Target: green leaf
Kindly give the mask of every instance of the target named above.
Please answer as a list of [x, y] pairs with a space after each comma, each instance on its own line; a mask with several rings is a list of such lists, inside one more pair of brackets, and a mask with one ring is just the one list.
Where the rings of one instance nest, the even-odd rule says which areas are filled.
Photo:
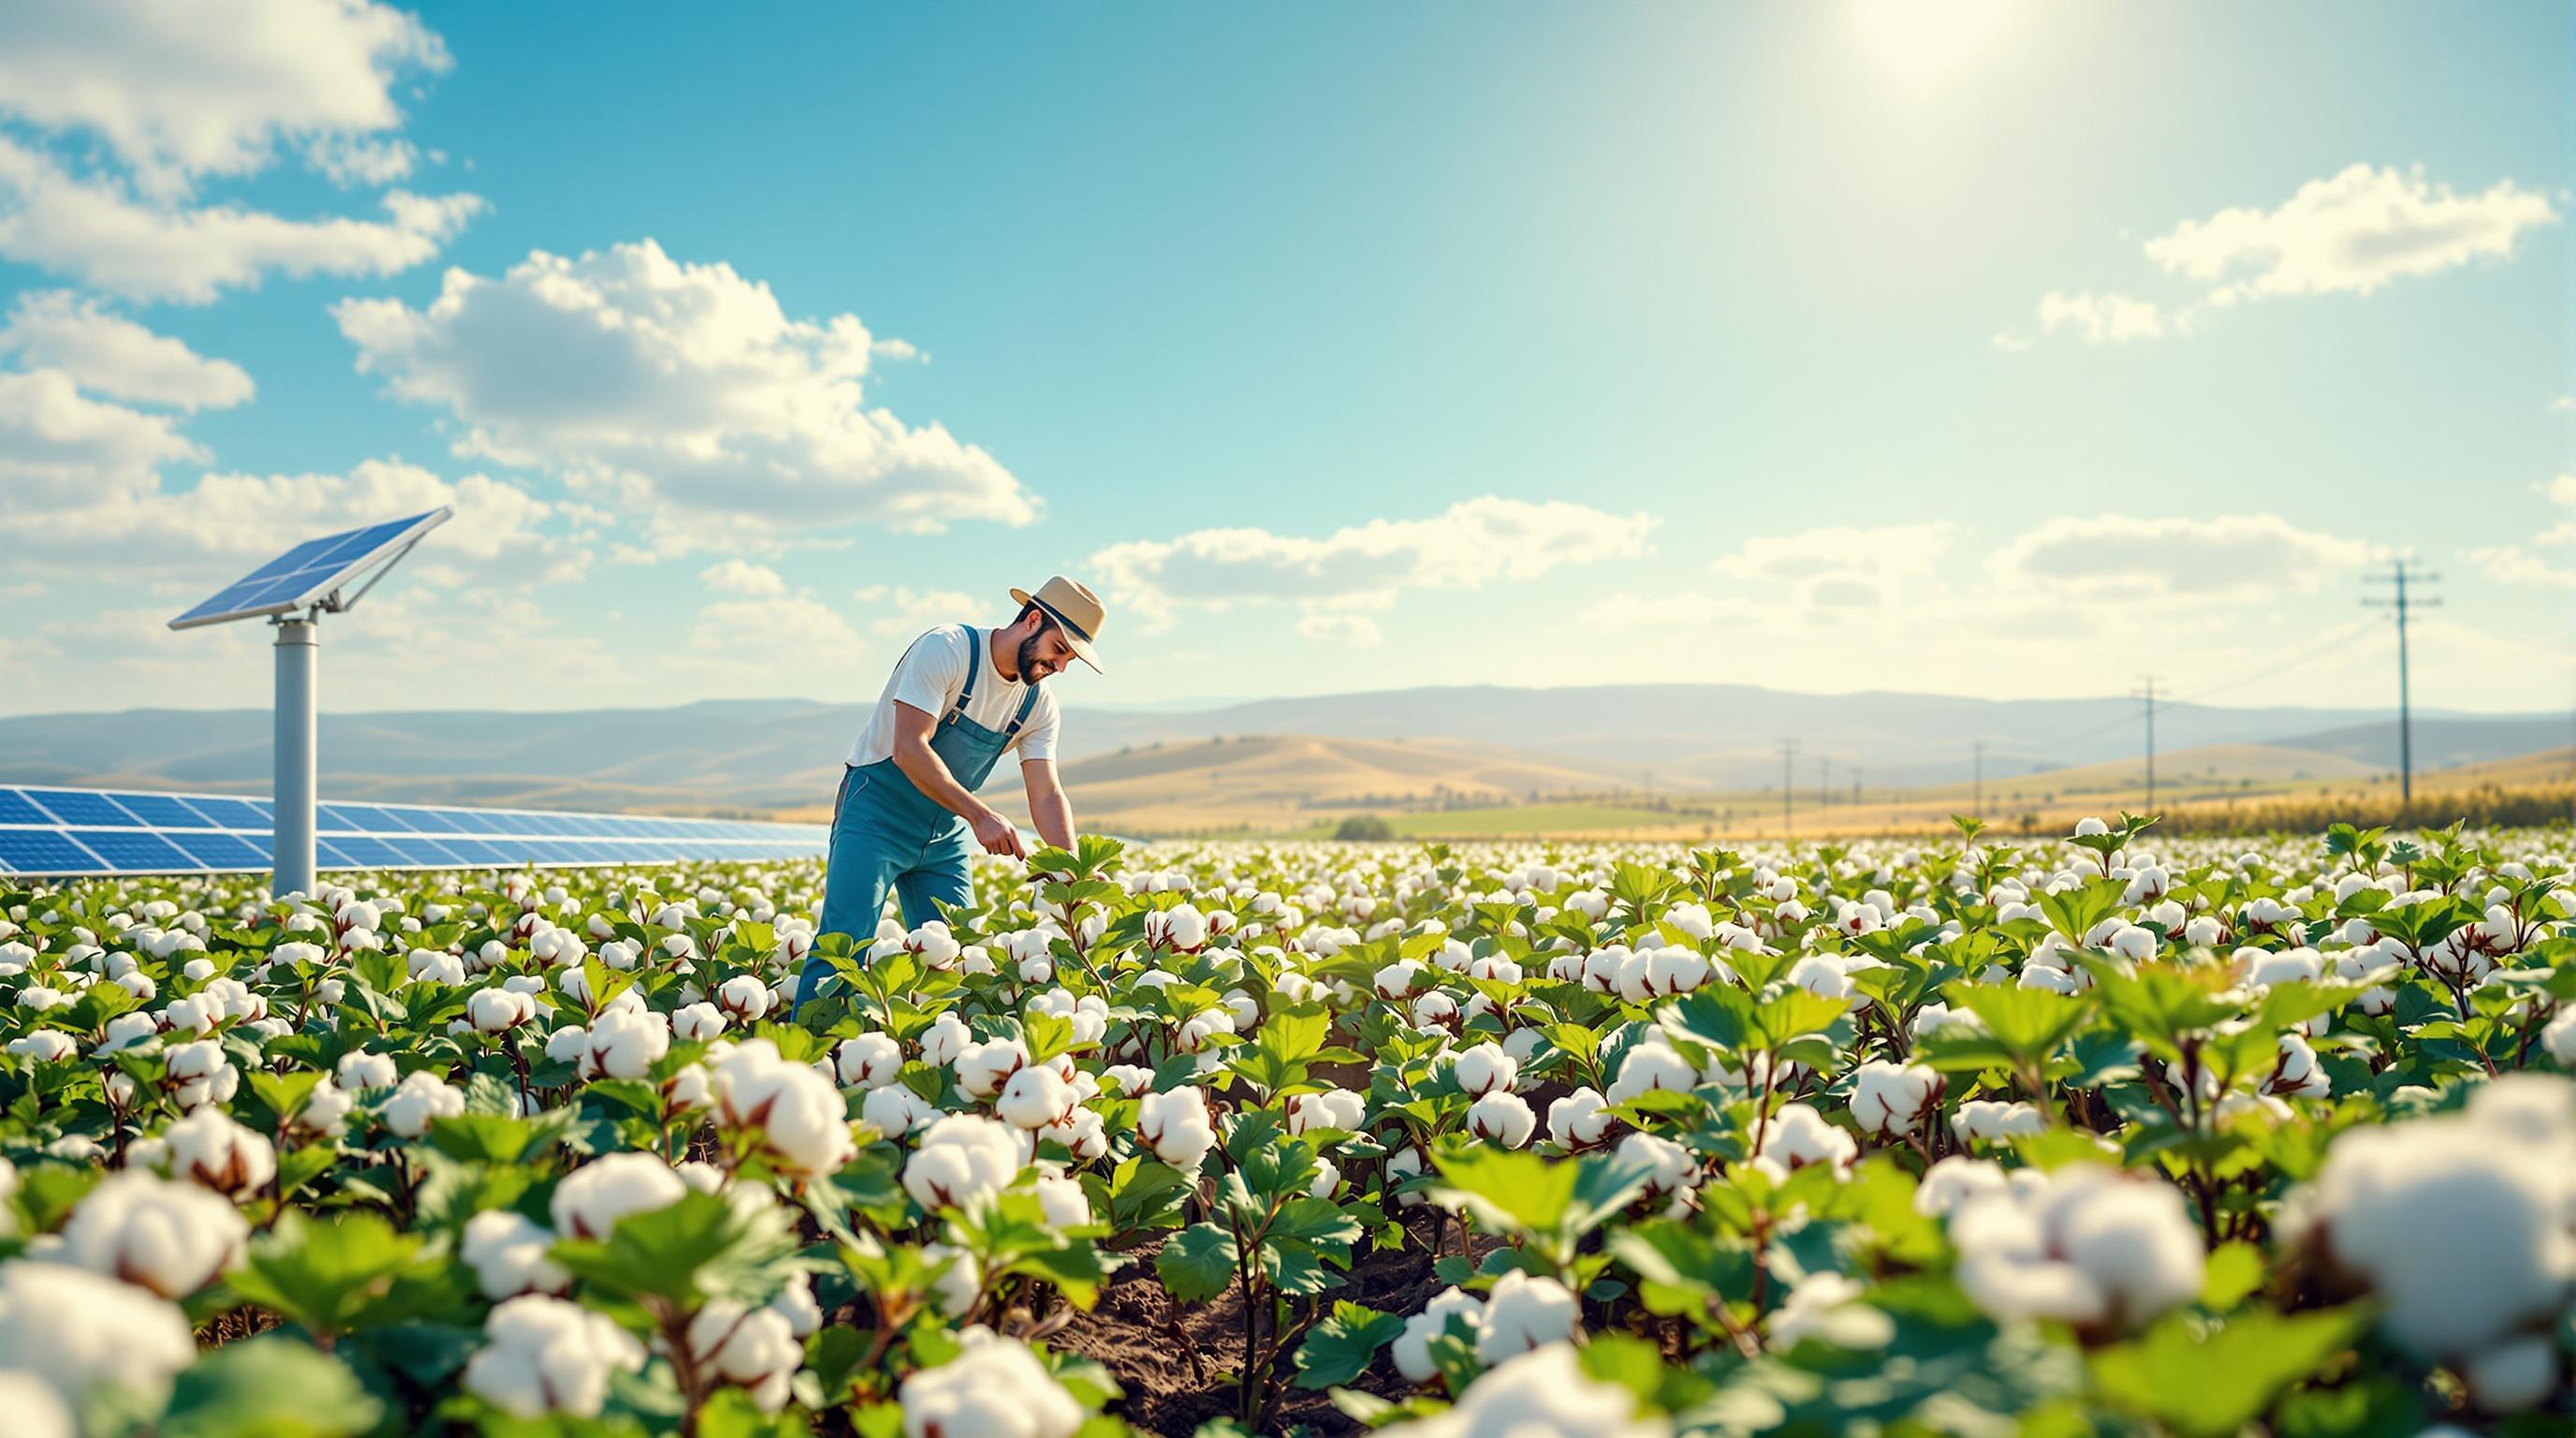
[[1155, 1259], [1156, 1272], [1173, 1298], [1186, 1302], [1202, 1302], [1223, 1291], [1232, 1279], [1240, 1256], [1233, 1235], [1213, 1224], [1201, 1223], [1185, 1230], [1168, 1240]]
[[1383, 1313], [1353, 1302], [1337, 1301], [1330, 1315], [1315, 1325], [1297, 1354], [1298, 1377], [1293, 1382], [1301, 1388], [1327, 1388], [1350, 1383], [1369, 1367], [1378, 1351], [1401, 1333], [1406, 1320], [1400, 1315]]
[[2231, 1310], [2262, 1287], [2266, 1276], [2266, 1260], [2260, 1249], [2245, 1241], [2233, 1241], [2221, 1245], [2209, 1253], [2200, 1301], [2205, 1308], [2221, 1313]]
[[382, 1417], [382, 1407], [346, 1365], [306, 1344], [283, 1337], [260, 1337], [230, 1343], [205, 1355], [176, 1378], [165, 1417], [152, 1427], [164, 1438], [346, 1438], [372, 1429]]
[[2107, 1398], [2166, 1425], [2187, 1438], [2226, 1438], [2263, 1415], [2282, 1391], [2348, 1347], [2369, 1319], [2358, 1306], [2285, 1315], [2258, 1308], [2243, 1311], [2206, 1330], [2186, 1315], [2171, 1315], [2136, 1341], [2097, 1351], [2090, 1364], [2095, 1382]]
[[230, 1287], [247, 1300], [277, 1310], [315, 1334], [338, 1334], [354, 1327], [412, 1265], [421, 1244], [417, 1237], [398, 1233], [385, 1218], [370, 1212], [353, 1212], [332, 1223], [314, 1221], [290, 1209], [274, 1231], [252, 1247], [243, 1265], [230, 1277]]
[[1573, 1162], [1552, 1162], [1532, 1152], [1482, 1148], [1434, 1158], [1441, 1179], [1429, 1188], [1433, 1199], [1463, 1205], [1481, 1223], [1493, 1228], [1537, 1232], [1553, 1232], [1572, 1211], [1581, 1167]]
[[625, 1298], [655, 1298], [688, 1306], [715, 1296], [764, 1301], [786, 1282], [796, 1244], [789, 1211], [778, 1204], [740, 1210], [719, 1195], [693, 1191], [666, 1207], [623, 1217], [607, 1240], [560, 1240], [551, 1251], [554, 1259], [583, 1280]]

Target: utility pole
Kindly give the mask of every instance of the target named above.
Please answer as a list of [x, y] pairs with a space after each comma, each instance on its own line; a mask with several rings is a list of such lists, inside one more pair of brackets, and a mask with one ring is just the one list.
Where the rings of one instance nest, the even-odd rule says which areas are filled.
[[2154, 726], [2157, 677], [2149, 675], [2142, 677], [2142, 688], [2134, 694], [2143, 700], [2145, 759], [2145, 789], [2144, 810], [2153, 812], [2155, 799], [2155, 733]]
[[1819, 807], [1829, 807], [1831, 798], [1830, 779], [1830, 758], [1826, 756], [1819, 756]]
[[1855, 808], [1859, 807], [1863, 801], [1862, 778], [1863, 771], [1861, 767], [1856, 765], [1853, 771], [1853, 782], [1852, 803]]
[[2440, 575], [2409, 575], [2404, 559], [2393, 560], [2391, 575], [2370, 577], [2371, 582], [2392, 582], [2393, 598], [2363, 600], [2365, 607], [2393, 609], [2397, 641], [2400, 712], [2401, 803], [2411, 803], [2411, 713], [2407, 621], [2410, 609], [2439, 607], [2440, 599], [2409, 596], [2410, 579], [2419, 586], [2438, 582]]
[[1781, 742], [1783, 769], [1783, 808], [1784, 842], [1794, 833], [1793, 786], [1793, 766], [1797, 742], [1792, 738], [1783, 738]]
[[1983, 816], [1982, 799], [1982, 760], [1987, 747], [1986, 741], [1980, 740], [1973, 743], [1974, 765], [1972, 816], [1981, 820]]

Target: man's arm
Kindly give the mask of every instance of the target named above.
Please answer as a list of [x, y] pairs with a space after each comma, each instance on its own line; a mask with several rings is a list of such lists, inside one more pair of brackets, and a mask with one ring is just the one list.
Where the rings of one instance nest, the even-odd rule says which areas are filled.
[[989, 854], [1025, 857], [1025, 848], [1014, 825], [959, 784], [930, 743], [937, 722], [934, 715], [901, 700], [895, 701], [895, 737], [891, 756], [898, 767], [925, 796], [968, 821], [979, 843]]
[[1069, 851], [1075, 847], [1076, 836], [1070, 802], [1060, 783], [1055, 763], [1049, 759], [1025, 759], [1021, 766], [1033, 826], [1048, 844]]

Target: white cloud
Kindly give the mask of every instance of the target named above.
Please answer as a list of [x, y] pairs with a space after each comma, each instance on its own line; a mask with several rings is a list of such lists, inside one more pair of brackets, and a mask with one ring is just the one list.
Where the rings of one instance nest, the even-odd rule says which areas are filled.
[[2027, 530], [1987, 557], [1988, 578], [2006, 588], [2119, 600], [2133, 598], [2196, 602], [2240, 601], [2286, 590], [2306, 593], [2344, 582], [2376, 556], [2373, 546], [2266, 513], [2199, 518], [2148, 519], [2114, 515], [2053, 518]]
[[776, 571], [766, 566], [737, 559], [729, 559], [701, 571], [700, 580], [711, 591], [722, 594], [750, 597], [774, 596], [786, 593], [786, 582]]
[[1828, 526], [1783, 536], [1760, 536], [1746, 539], [1735, 553], [1719, 557], [1708, 565], [1711, 572], [1745, 582], [1753, 595], [1807, 611], [1851, 611], [1876, 609], [1900, 603], [1929, 577], [1957, 534], [1957, 526], [1947, 520], [1915, 524], [1866, 527]]
[[[2170, 305], [2111, 291], [2049, 292], [2038, 304], [2041, 335], [2064, 331], [2092, 345], [2192, 334], [2209, 311], [2271, 297], [2338, 293], [2368, 295], [2395, 279], [2433, 274], [2484, 259], [2507, 259], [2524, 234], [2561, 218], [2547, 193], [2501, 179], [2484, 191], [2466, 196], [2428, 180], [2422, 171], [2354, 164], [2331, 177], [2308, 182], [2277, 208], [2232, 207], [2145, 241], [2144, 254], [2165, 272], [2200, 288], [2185, 304]], [[1992, 341], [2010, 351], [2029, 347], [2030, 337], [2005, 332]]]
[[425, 263], [484, 206], [479, 197], [463, 193], [432, 197], [396, 190], [383, 195], [384, 220], [329, 218], [299, 221], [227, 204], [189, 207], [140, 201], [111, 177], [75, 178], [47, 155], [0, 138], [0, 254], [74, 278], [89, 287], [137, 299], [206, 303], [225, 288], [252, 285], [270, 271], [291, 275], [384, 276]]
[[201, 357], [180, 341], [101, 310], [96, 303], [60, 290], [22, 294], [0, 334], [0, 354], [15, 350], [29, 366], [58, 369], [89, 390], [123, 399], [190, 409], [233, 407], [250, 399], [255, 389], [247, 372], [227, 361]]
[[[289, 475], [207, 474], [186, 490], [163, 494], [155, 486], [107, 500], [54, 508], [42, 521], [52, 543], [38, 561], [50, 568], [78, 570], [138, 549], [154, 555], [156, 574], [205, 582], [223, 583], [296, 540], [448, 506], [456, 516], [426, 537], [403, 568], [412, 581], [438, 588], [520, 586], [576, 579], [586, 569], [590, 551], [546, 531], [554, 507], [509, 481], [474, 473], [453, 481], [400, 461], [369, 460], [346, 472]], [[0, 498], [0, 522], [18, 522], [13, 502]]]
[[2203, 220], [2186, 222], [2145, 244], [2145, 253], [2167, 271], [2212, 286], [2205, 299], [2216, 306], [2273, 296], [2340, 292], [2367, 295], [2395, 278], [2436, 273], [2480, 259], [2508, 256], [2522, 232], [2555, 222], [2558, 216], [2546, 194], [2502, 179], [2481, 193], [2463, 196], [2427, 180], [2420, 167], [2410, 171], [2354, 164], [2331, 178], [2308, 182], [2275, 210], [2233, 207]]
[[515, 466], [560, 469], [588, 496], [640, 511], [658, 553], [777, 544], [860, 521], [919, 531], [973, 518], [1021, 526], [1037, 518], [1038, 503], [998, 461], [934, 423], [914, 428], [867, 402], [863, 384], [878, 343], [854, 314], [819, 322], [789, 319], [768, 287], [719, 264], [679, 264], [649, 239], [568, 259], [538, 251], [496, 280], [451, 269], [437, 299], [419, 311], [393, 299], [346, 299], [332, 310], [363, 371], [383, 374], [396, 397], [445, 408], [466, 427], [456, 448]]
[[1405, 589], [1474, 589], [1494, 579], [1529, 579], [1563, 566], [1642, 554], [1656, 521], [1646, 514], [1619, 515], [1563, 500], [1538, 503], [1487, 496], [1458, 503], [1439, 515], [1419, 520], [1375, 520], [1316, 540], [1250, 528], [1204, 529], [1167, 541], [1130, 541], [1096, 552], [1087, 563], [1120, 603], [1133, 607], [1154, 629], [1168, 625], [1177, 607], [1194, 605], [1218, 610], [1236, 603], [1296, 602], [1310, 611], [1386, 607]]
[[2561, 473], [2550, 480], [2534, 486], [2555, 504], [2576, 506], [2576, 473]]
[[843, 615], [808, 592], [719, 601], [701, 608], [687, 640], [688, 662], [711, 683], [739, 693], [746, 687], [761, 693], [797, 692], [819, 667], [849, 668], [866, 655], [867, 646]]
[[393, 88], [408, 74], [445, 71], [449, 58], [439, 38], [409, 14], [363, 0], [15, 0], [0, 9], [0, 109], [44, 128], [96, 135], [157, 194], [174, 194], [195, 176], [248, 174], [266, 166], [281, 141], [347, 147], [402, 124]]
[[2576, 567], [2553, 564], [2529, 548], [2518, 545], [2470, 547], [2462, 551], [2462, 558], [2496, 582], [2510, 586], [2548, 588], [2576, 588]]
[[0, 371], [0, 512], [23, 516], [68, 505], [124, 506], [154, 488], [159, 463], [201, 457], [198, 447], [179, 433], [171, 416], [148, 413], [83, 396], [70, 375], [56, 368], [23, 373]]
[[2166, 320], [2153, 303], [2113, 292], [2049, 293], [2040, 300], [2039, 317], [2043, 332], [2054, 336], [2062, 327], [2079, 335], [2089, 344], [2161, 338], [2167, 331]]

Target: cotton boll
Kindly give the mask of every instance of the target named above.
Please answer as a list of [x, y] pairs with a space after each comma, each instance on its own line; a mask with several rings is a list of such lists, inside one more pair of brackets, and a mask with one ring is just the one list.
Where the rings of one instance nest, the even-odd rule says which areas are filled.
[[1629, 1046], [1623, 1057], [1619, 1071], [1606, 1094], [1610, 1105], [1616, 1107], [1650, 1091], [1659, 1090], [1686, 1093], [1697, 1087], [1701, 1075], [1658, 1035], [1651, 1035]]
[[948, 1066], [954, 1063], [974, 1041], [970, 1030], [953, 1011], [942, 1011], [921, 1037], [921, 1058], [933, 1066]]
[[1962, 1141], [1973, 1143], [2000, 1142], [2013, 1137], [2035, 1135], [2046, 1131], [2046, 1117], [2030, 1104], [2018, 1101], [1969, 1100], [1959, 1105], [1952, 1118], [1952, 1128]]
[[1519, 1065], [1498, 1044], [1488, 1041], [1456, 1053], [1452, 1062], [1452, 1075], [1460, 1090], [1471, 1097], [1481, 1097], [1497, 1090], [1509, 1091], [1516, 1083]]
[[999, 1038], [987, 1041], [967, 1044], [957, 1055], [954, 1068], [959, 1088], [976, 1100], [990, 1100], [998, 1094], [1003, 1084], [1029, 1062], [1027, 1050], [1017, 1038]]
[[383, 1102], [380, 1111], [388, 1130], [404, 1139], [419, 1139], [435, 1118], [461, 1116], [465, 1106], [465, 1094], [427, 1070], [407, 1076], [393, 1094]]
[[835, 1173], [856, 1155], [847, 1120], [845, 1103], [836, 1085], [808, 1065], [785, 1062], [772, 1041], [759, 1037], [741, 1044], [710, 1068], [712, 1092], [721, 1121], [738, 1132], [758, 1134], [766, 1157], [783, 1172], [810, 1178]]
[[1772, 1115], [1756, 1158], [1778, 1165], [1785, 1173], [1816, 1165], [1828, 1166], [1838, 1174], [1846, 1173], [1857, 1155], [1857, 1145], [1850, 1135], [1830, 1123], [1816, 1109], [1802, 1102], [1787, 1103]]
[[863, 1104], [862, 1121], [886, 1134], [899, 1137], [940, 1117], [940, 1110], [902, 1084], [893, 1083], [868, 1091]]
[[1536, 1118], [1528, 1103], [1516, 1094], [1505, 1090], [1488, 1093], [1470, 1106], [1466, 1118], [1469, 1131], [1477, 1137], [1509, 1149], [1517, 1149], [1526, 1145], [1535, 1130]]
[[1138, 1139], [1162, 1161], [1186, 1173], [1195, 1173], [1217, 1138], [1200, 1088], [1188, 1087], [1143, 1097], [1137, 1120]]
[[701, 1373], [711, 1373], [726, 1383], [746, 1390], [755, 1406], [765, 1413], [776, 1413], [786, 1405], [791, 1381], [805, 1354], [788, 1317], [767, 1307], [753, 1309], [738, 1300], [716, 1297], [702, 1307], [685, 1330], [684, 1341], [691, 1362]]
[[1945, 1084], [1940, 1074], [1928, 1068], [1876, 1060], [1859, 1066], [1854, 1072], [1854, 1084], [1849, 1107], [1855, 1122], [1864, 1133], [1893, 1136], [1905, 1134], [1918, 1126], [1927, 1111], [1936, 1106]]
[[1430, 1341], [1446, 1332], [1453, 1317], [1463, 1323], [1466, 1340], [1472, 1345], [1483, 1324], [1485, 1305], [1483, 1299], [1451, 1285], [1431, 1300], [1419, 1313], [1407, 1317], [1390, 1354], [1400, 1374], [1414, 1384], [1428, 1383], [1440, 1374], [1429, 1352]]
[[1690, 1151], [1670, 1141], [1651, 1134], [1632, 1132], [1621, 1139], [1613, 1154], [1622, 1166], [1645, 1167], [1650, 1170], [1647, 1182], [1649, 1193], [1658, 1196], [1680, 1194], [1699, 1176], [1700, 1162]]
[[2011, 1183], [2004, 1168], [1992, 1161], [1951, 1154], [1934, 1162], [1921, 1179], [1913, 1200], [1914, 1211], [1927, 1217], [1946, 1218], [1971, 1199], [2004, 1190]]
[[1672, 1427], [1659, 1417], [1639, 1416], [1635, 1398], [1626, 1387], [1593, 1379], [1584, 1371], [1571, 1344], [1553, 1343], [1509, 1360], [1476, 1378], [1455, 1408], [1438, 1417], [1399, 1424], [1380, 1430], [1382, 1438], [1670, 1438]]
[[1769, 1346], [1776, 1352], [1786, 1352], [1810, 1338], [1857, 1351], [1882, 1347], [1894, 1337], [1894, 1322], [1886, 1314], [1861, 1302], [1865, 1286], [1843, 1274], [1818, 1270], [1797, 1281], [1767, 1322]]
[[[61, 1263], [19, 1259], [0, 1265], [0, 1351], [11, 1369], [47, 1384], [61, 1405], [76, 1406], [93, 1395], [110, 1392], [156, 1406], [170, 1390], [172, 1379], [198, 1357], [192, 1331], [181, 1309], [141, 1288]], [[10, 1407], [12, 1432], [18, 1432], [19, 1410]]]
[[1355, 1130], [1362, 1126], [1366, 1103], [1365, 1097], [1347, 1090], [1335, 1088], [1312, 1093], [1291, 1096], [1286, 1105], [1287, 1131], [1293, 1135], [1303, 1134], [1317, 1128]]
[[683, 1198], [688, 1190], [686, 1183], [659, 1156], [638, 1151], [606, 1154], [578, 1168], [558, 1183], [549, 1206], [555, 1232], [566, 1237], [608, 1238], [618, 1220], [632, 1213], [661, 1209]]
[[1077, 1101], [1074, 1091], [1052, 1068], [1042, 1065], [1022, 1069], [1011, 1075], [998, 1096], [995, 1108], [1002, 1119], [1017, 1128], [1035, 1130], [1060, 1122], [1068, 1116]]
[[845, 1039], [837, 1048], [835, 1058], [836, 1076], [842, 1086], [867, 1090], [880, 1089], [899, 1080], [904, 1057], [899, 1044], [888, 1034], [870, 1032]]
[[1475, 1350], [1479, 1361], [1490, 1366], [1548, 1343], [1571, 1340], [1580, 1334], [1580, 1311], [1575, 1295], [1558, 1281], [1516, 1269], [1503, 1274], [1489, 1294]]
[[1604, 1111], [1608, 1105], [1602, 1094], [1588, 1087], [1581, 1087], [1551, 1103], [1547, 1116], [1548, 1133], [1552, 1141], [1570, 1150], [1579, 1150], [1595, 1146], [1603, 1140], [1611, 1121]]
[[2080, 1163], [2053, 1171], [2041, 1182], [1981, 1195], [1963, 1202], [1950, 1217], [1951, 1236], [1960, 1253], [1958, 1281], [1980, 1308], [1997, 1320], [2056, 1319], [2085, 1329], [2117, 1331], [2139, 1327], [2199, 1294], [2206, 1262], [2202, 1239], [2177, 1190], [2167, 1183]]
[[229, 1201], [194, 1183], [170, 1181], [131, 1171], [108, 1176], [82, 1198], [62, 1232], [62, 1260], [101, 1275], [118, 1278], [175, 1301], [204, 1288], [242, 1256], [249, 1225]]
[[[266, 1136], [241, 1126], [219, 1108], [201, 1108], [174, 1123], [160, 1135], [169, 1157], [171, 1177], [198, 1183], [234, 1199], [266, 1186], [277, 1174], [277, 1148]], [[0, 1183], [0, 1200], [18, 1183], [14, 1169], [6, 1183]]]
[[547, 1257], [556, 1237], [549, 1229], [512, 1210], [492, 1210], [477, 1213], [465, 1224], [457, 1254], [476, 1274], [478, 1284], [486, 1297], [499, 1301], [530, 1292], [561, 1293], [570, 1287], [571, 1275]]
[[612, 1372], [640, 1372], [646, 1358], [640, 1346], [608, 1317], [564, 1300], [532, 1293], [497, 1304], [485, 1321], [485, 1345], [469, 1359], [461, 1380], [465, 1390], [522, 1419], [535, 1419], [550, 1411], [596, 1418], [604, 1405]]
[[1070, 1438], [1083, 1422], [1083, 1409], [1025, 1346], [977, 1327], [960, 1334], [961, 1352], [946, 1364], [916, 1371], [903, 1380], [899, 1393], [905, 1438]]
[[924, 1210], [935, 1212], [945, 1209], [976, 1210], [988, 1202], [1018, 1175], [1026, 1156], [1019, 1139], [1002, 1123], [974, 1115], [954, 1115], [937, 1120], [924, 1134], [902, 1177], [907, 1191]]

